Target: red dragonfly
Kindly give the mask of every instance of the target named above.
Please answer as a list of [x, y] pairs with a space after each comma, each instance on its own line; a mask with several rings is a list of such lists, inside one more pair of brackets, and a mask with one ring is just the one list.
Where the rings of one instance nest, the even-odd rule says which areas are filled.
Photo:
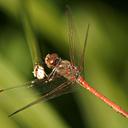
[[69, 35], [70, 57], [70, 61], [60, 58], [56, 53], [48, 54], [46, 55], [45, 60], [45, 64], [46, 64], [48, 68], [52, 69], [51, 73], [48, 75], [46, 74], [42, 65], [36, 64], [34, 68], [34, 76], [38, 78], [34, 80], [26, 83], [23, 85], [9, 88], [5, 89], [1, 89], [0, 92], [1, 92], [12, 89], [26, 86], [27, 84], [29, 88], [30, 87], [35, 86], [35, 85], [40, 83], [41, 84], [44, 86], [43, 84], [46, 84], [48, 87], [50, 83], [52, 85], [53, 81], [55, 81], [55, 79], [64, 79], [63, 82], [62, 82], [45, 94], [40, 97], [36, 100], [21, 108], [9, 115], [9, 117], [10, 117], [19, 112], [28, 108], [33, 105], [42, 101], [46, 101], [53, 98], [57, 97], [63, 94], [69, 93], [69, 88], [75, 83], [79, 84], [81, 86], [86, 89], [94, 95], [114, 109], [115, 111], [128, 118], [128, 113], [119, 106], [106, 97], [102, 94], [90, 86], [81, 75], [81, 70], [85, 69], [84, 68], [84, 63], [85, 49], [88, 35], [89, 29], [89, 25], [88, 25], [83, 48], [81, 56], [79, 60], [80, 63], [79, 67], [75, 66], [75, 49], [75, 45], [73, 25], [72, 19], [71, 12], [69, 7], [67, 7], [68, 24], [69, 30]]

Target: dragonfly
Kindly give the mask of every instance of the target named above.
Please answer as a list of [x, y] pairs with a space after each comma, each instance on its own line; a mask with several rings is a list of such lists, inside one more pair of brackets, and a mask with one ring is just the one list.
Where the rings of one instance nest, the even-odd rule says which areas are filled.
[[69, 49], [70, 47], [69, 53], [70, 57], [70, 61], [62, 58], [57, 55], [59, 54], [55, 53], [47, 54], [44, 61], [48, 68], [51, 69], [51, 73], [50, 73], [47, 75], [42, 65], [38, 64], [35, 65], [33, 73], [36, 78], [35, 80], [27, 82], [24, 84], [20, 86], [16, 86], [4, 89], [1, 89], [0, 92], [2, 92], [13, 89], [23, 87], [32, 87], [39, 84], [39, 83], [42, 84], [43, 87], [45, 82], [46, 85], [44, 86], [49, 86], [49, 84], [54, 85], [52, 84], [57, 78], [57, 80], [62, 78], [64, 79], [63, 81], [48, 92], [44, 94], [40, 97], [34, 101], [20, 108], [14, 112], [9, 115], [9, 117], [11, 117], [16, 114], [38, 103], [42, 101], [47, 101], [54, 98], [63, 95], [61, 94], [66, 94], [70, 92], [70, 87], [73, 87], [76, 83], [87, 90], [91, 93], [97, 97], [109, 106], [113, 108], [114, 110], [122, 115], [127, 118], [128, 118], [128, 112], [127, 112], [124, 110], [118, 105], [92, 87], [87, 83], [85, 79], [81, 74], [82, 70], [84, 71], [84, 67], [85, 63], [84, 61], [85, 53], [85, 49], [87, 41], [90, 25], [88, 24], [86, 32], [85, 39], [81, 55], [79, 58], [80, 59], [79, 64], [77, 67], [75, 64], [75, 43], [74, 36], [75, 36], [73, 27], [74, 28], [72, 20], [72, 16], [71, 11], [69, 7], [67, 7], [67, 12], [66, 12], [68, 20], [68, 35]]

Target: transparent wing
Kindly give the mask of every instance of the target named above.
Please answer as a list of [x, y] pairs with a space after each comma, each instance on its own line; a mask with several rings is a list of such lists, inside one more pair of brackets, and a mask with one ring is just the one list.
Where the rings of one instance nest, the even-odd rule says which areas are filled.
[[69, 85], [73, 83], [69, 81], [65, 81], [65, 82], [61, 84], [53, 90], [48, 93], [45, 94], [36, 100], [19, 109], [16, 111], [10, 114], [9, 117], [10, 117], [28, 108], [42, 101], [44, 101], [44, 102], [59, 96], [62, 95], [66, 94], [70, 92], [69, 90], [67, 91], [65, 90], [69, 89], [70, 86]]
[[40, 80], [38, 79], [37, 79], [30, 81], [24, 83], [20, 85], [17, 85], [7, 88], [0, 89], [0, 93], [11, 90], [15, 89], [26, 88], [30, 88], [35, 86], [39, 86], [41, 84], [46, 82], [47, 80], [47, 78], [45, 78]]
[[79, 63], [80, 71], [83, 71], [84, 73], [85, 67], [85, 54], [87, 42], [89, 31], [90, 25], [88, 24], [85, 36], [85, 39], [83, 48], [82, 52]]
[[66, 14], [68, 21], [68, 34], [69, 50], [70, 58], [72, 63], [77, 65], [80, 69], [81, 72], [83, 70], [84, 71], [85, 56], [85, 52], [87, 41], [89, 29], [89, 24], [88, 24], [86, 32], [84, 44], [83, 42], [81, 48], [78, 46], [80, 46], [80, 42], [75, 26], [75, 24], [73, 23], [73, 19], [70, 7], [67, 5], [66, 8]]
[[51, 81], [48, 87], [48, 77], [46, 77], [43, 79], [37, 79], [30, 81], [17, 85], [6, 88], [0, 89], [0, 93], [4, 93], [4, 92], [13, 90], [17, 89], [28, 88], [32, 88], [36, 87], [37, 88], [41, 88], [42, 91], [45, 92], [50, 90], [50, 87], [52, 89], [56, 87], [56, 84], [57, 86], [59, 82], [65, 82], [66, 79], [65, 79], [57, 74], [53, 76], [55, 77], [52, 78], [52, 83]]
[[67, 22], [68, 26], [67, 24], [68, 29], [67, 27], [68, 35], [68, 41], [69, 45], [68, 43], [69, 47], [69, 53], [71, 62], [74, 63], [75, 59], [75, 55], [74, 57], [75, 53], [75, 27], [74, 27], [72, 15], [70, 7], [67, 5], [66, 8], [66, 15], [68, 22], [67, 20], [68, 24]]

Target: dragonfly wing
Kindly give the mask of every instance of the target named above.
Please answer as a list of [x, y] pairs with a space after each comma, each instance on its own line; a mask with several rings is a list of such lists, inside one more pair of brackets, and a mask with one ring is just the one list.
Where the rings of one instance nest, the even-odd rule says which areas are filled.
[[70, 58], [72, 63], [77, 65], [80, 69], [80, 71], [83, 70], [84, 72], [84, 64], [85, 60], [84, 62], [85, 58], [85, 52], [87, 41], [89, 29], [89, 23], [88, 25], [84, 41], [84, 44], [83, 42], [81, 46], [80, 43], [81, 43], [79, 38], [78, 35], [77, 31], [76, 30], [75, 24], [74, 24], [72, 15], [71, 10], [69, 6], [65, 6], [67, 7], [66, 10], [67, 8], [66, 12], [67, 16], [66, 14], [68, 21], [68, 34], [69, 50]]
[[26, 88], [30, 88], [41, 84], [38, 83], [45, 83], [47, 80], [47, 78], [46, 78], [39, 80], [40, 79], [36, 79], [31, 81], [26, 82], [22, 84], [17, 85], [7, 88], [0, 89], [0, 93], [5, 91], [14, 90], [12, 89]]
[[[6, 88], [0, 89], [0, 93], [11, 90], [16, 89], [27, 88], [38, 87], [42, 86], [47, 87], [43, 85], [47, 85], [48, 81], [48, 77], [46, 77], [42, 79], [35, 79], [31, 81], [28, 81], [22, 84], [17, 85]], [[60, 76], [57, 74], [53, 76], [55, 77], [52, 78], [53, 81], [59, 78], [60, 80]]]
[[67, 20], [68, 24], [67, 22], [68, 26], [67, 24], [68, 28], [67, 27], [68, 32], [68, 42], [69, 44], [68, 43], [69, 47], [69, 53], [71, 62], [73, 63], [75, 61], [74, 57], [75, 59], [75, 35], [76, 37], [75, 32], [75, 27], [74, 27], [72, 15], [70, 7], [67, 5], [66, 8], [66, 15], [68, 22]]
[[[84, 44], [82, 52], [80, 59], [79, 63], [80, 61], [79, 68], [80, 66], [80, 71], [84, 71], [83, 72], [85, 71], [85, 54], [87, 42], [89, 31], [89, 29], [90, 25], [88, 24], [86, 32]], [[84, 74], [85, 73], [83, 73], [83, 74]]]
[[48, 93], [45, 94], [36, 100], [19, 109], [16, 111], [10, 114], [9, 117], [10, 117], [28, 108], [42, 101], [44, 101], [44, 102], [59, 96], [63, 94], [65, 94], [69, 93], [65, 91], [63, 92], [62, 93], [62, 94], [60, 94], [61, 90], [65, 89], [63, 90], [67, 89], [72, 82], [68, 81], [67, 81], [63, 83], [57, 87], [53, 90]]

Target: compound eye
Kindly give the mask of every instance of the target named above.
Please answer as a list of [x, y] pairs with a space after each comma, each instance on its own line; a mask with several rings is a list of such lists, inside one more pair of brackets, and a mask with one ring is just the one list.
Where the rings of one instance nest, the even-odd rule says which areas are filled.
[[54, 68], [56, 65], [56, 60], [58, 59], [58, 55], [55, 53], [51, 53], [53, 54], [47, 54], [45, 58], [45, 64], [46, 64], [48, 68]]
[[52, 60], [50, 60], [50, 64], [53, 64], [55, 62]]

